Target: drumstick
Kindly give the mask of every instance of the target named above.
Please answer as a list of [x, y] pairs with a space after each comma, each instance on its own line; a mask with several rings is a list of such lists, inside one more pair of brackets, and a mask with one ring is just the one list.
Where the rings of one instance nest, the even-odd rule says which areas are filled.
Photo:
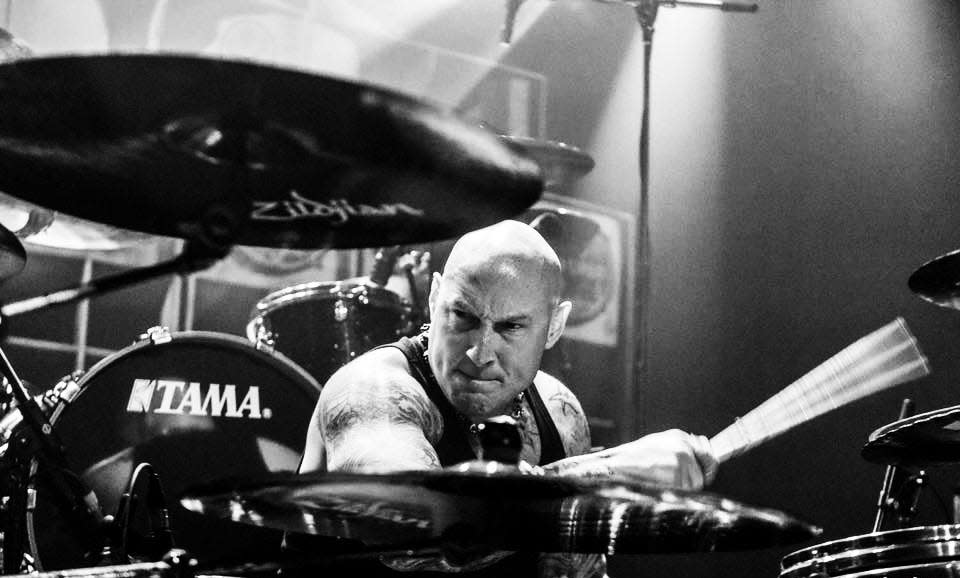
[[853, 343], [733, 423], [710, 440], [715, 457], [721, 462], [740, 454], [794, 427], [841, 406], [893, 386], [922, 377], [930, 373], [929, 365], [903, 319], [899, 318]]

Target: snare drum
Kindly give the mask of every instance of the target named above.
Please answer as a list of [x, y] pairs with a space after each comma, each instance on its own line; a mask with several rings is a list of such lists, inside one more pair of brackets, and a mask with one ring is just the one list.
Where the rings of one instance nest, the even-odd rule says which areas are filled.
[[[67, 464], [95, 491], [103, 513], [113, 515], [138, 463], [149, 462], [160, 477], [176, 545], [207, 561], [223, 556], [248, 560], [279, 552], [280, 533], [201, 516], [183, 509], [177, 499], [191, 485], [227, 477], [253, 478], [276, 472], [292, 472], [297, 469], [312, 411], [321, 390], [315, 380], [283, 356], [259, 351], [240, 337], [206, 332], [158, 333], [96, 363], [80, 380], [74, 394], [61, 396], [49, 419], [66, 447]], [[28, 547], [40, 570], [84, 567], [85, 550], [77, 529], [69, 527], [35, 460], [31, 469], [37, 504], [27, 512]]]
[[253, 316], [247, 326], [247, 337], [260, 348], [278, 350], [300, 365], [321, 383], [325, 382], [337, 369], [359, 355], [379, 345], [392, 342], [416, 329], [411, 326], [411, 308], [394, 293], [381, 287], [346, 281], [333, 282], [311, 282], [288, 287], [270, 294], [257, 303]]
[[878, 532], [819, 544], [790, 554], [782, 560], [780, 578], [822, 578], [838, 576], [853, 578], [929, 578], [960, 578], [960, 525], [939, 525]]

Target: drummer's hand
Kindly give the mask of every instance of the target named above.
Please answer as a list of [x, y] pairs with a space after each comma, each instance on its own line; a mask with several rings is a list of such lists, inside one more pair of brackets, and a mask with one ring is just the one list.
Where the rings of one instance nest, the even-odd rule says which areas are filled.
[[706, 437], [690, 434], [676, 429], [645, 436], [634, 441], [595, 453], [573, 458], [577, 462], [569, 468], [563, 468], [562, 473], [596, 476], [603, 475], [622, 476], [683, 489], [698, 490], [713, 481], [716, 475], [718, 464]]

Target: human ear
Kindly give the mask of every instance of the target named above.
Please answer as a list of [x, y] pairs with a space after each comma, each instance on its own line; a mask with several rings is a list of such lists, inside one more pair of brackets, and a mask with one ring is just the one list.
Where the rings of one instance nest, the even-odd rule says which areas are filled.
[[428, 300], [428, 305], [432, 319], [434, 317], [434, 308], [438, 293], [441, 280], [441, 274], [435, 271], [432, 276], [431, 285]]
[[554, 308], [551, 318], [545, 348], [548, 349], [554, 346], [559, 339], [563, 332], [570, 312], [572, 308], [572, 303], [568, 300], [564, 300], [557, 304]]

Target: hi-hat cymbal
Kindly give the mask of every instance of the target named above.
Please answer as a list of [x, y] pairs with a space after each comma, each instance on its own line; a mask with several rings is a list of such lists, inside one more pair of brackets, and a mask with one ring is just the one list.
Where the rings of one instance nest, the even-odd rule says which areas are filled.
[[484, 545], [494, 549], [554, 552], [651, 553], [741, 550], [768, 547], [809, 539], [821, 530], [776, 510], [752, 507], [712, 494], [667, 489], [620, 481], [597, 481], [568, 477], [536, 476], [478, 468], [461, 471], [452, 470], [366, 474], [335, 473], [275, 476], [258, 481], [215, 483], [191, 489], [181, 502], [187, 509], [245, 523], [300, 533], [341, 536], [374, 545], [433, 543], [446, 539]]
[[910, 276], [908, 283], [910, 289], [924, 299], [939, 306], [955, 309], [960, 309], [960, 250], [956, 250], [940, 256], [925, 263]]
[[487, 131], [433, 107], [386, 90], [282, 68], [221, 59], [154, 54], [38, 57], [0, 64], [0, 190], [21, 199], [81, 218], [143, 233], [190, 238], [209, 236], [235, 244], [291, 248], [359, 247], [414, 243], [453, 237], [522, 212], [539, 198], [543, 186], [537, 164]]
[[560, 142], [539, 140], [527, 137], [504, 135], [500, 138], [517, 150], [521, 151], [535, 160], [543, 172], [545, 189], [551, 191], [565, 188], [573, 182], [591, 171], [594, 167], [595, 163], [591, 156], [577, 147]]
[[26, 263], [26, 252], [20, 240], [10, 231], [5, 227], [0, 224], [0, 282], [17, 275], [22, 271]]
[[56, 212], [0, 193], [0, 224], [8, 229], [27, 245], [79, 251], [113, 251], [128, 248], [136, 244], [158, 239], [145, 234], [116, 228]]
[[872, 432], [861, 452], [862, 457], [872, 462], [891, 465], [925, 467], [960, 463], [960, 404], [919, 414], [891, 423]]

